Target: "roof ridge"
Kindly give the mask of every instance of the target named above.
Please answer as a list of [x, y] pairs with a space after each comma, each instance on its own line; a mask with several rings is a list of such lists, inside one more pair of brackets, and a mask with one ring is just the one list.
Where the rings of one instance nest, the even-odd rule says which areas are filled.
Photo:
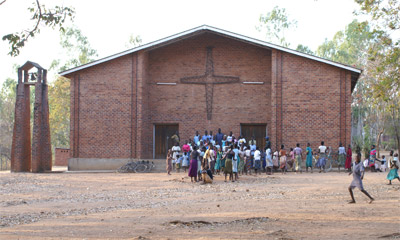
[[351, 71], [356, 73], [361, 74], [362, 70], [355, 67], [323, 58], [313, 55], [305, 53], [275, 44], [267, 42], [266, 41], [243, 35], [215, 27], [204, 24], [197, 27], [168, 36], [127, 50], [102, 58], [64, 71], [59, 73], [62, 76], [64, 76], [77, 71], [105, 62], [148, 48], [153, 47], [159, 45], [167, 44], [169, 41], [178, 40], [185, 36], [189, 36], [195, 32], [207, 30], [216, 33], [252, 43], [258, 45], [262, 47], [266, 47], [275, 49], [310, 59], [321, 62]]

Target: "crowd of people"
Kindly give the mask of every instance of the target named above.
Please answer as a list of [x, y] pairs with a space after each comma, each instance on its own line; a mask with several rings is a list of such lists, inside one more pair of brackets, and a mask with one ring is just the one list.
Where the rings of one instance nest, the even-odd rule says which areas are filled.
[[[397, 178], [400, 181], [397, 171], [399, 165], [398, 154], [391, 151], [388, 162], [383, 155], [381, 160], [376, 157], [376, 152], [374, 144], [371, 148], [370, 155], [365, 161], [361, 161], [361, 153], [359, 149], [356, 150], [357, 158], [353, 164], [352, 159], [352, 150], [350, 144], [347, 149], [340, 143], [337, 150], [325, 145], [323, 141], [319, 147], [313, 150], [309, 142], [304, 150], [298, 142], [294, 148], [287, 148], [283, 145], [273, 151], [269, 137], [265, 137], [265, 148], [261, 150], [254, 136], [249, 140], [241, 136], [236, 138], [231, 131], [228, 135], [223, 134], [219, 128], [218, 133], [214, 135], [211, 130], [208, 134], [207, 130], [201, 137], [197, 130], [192, 140], [191, 138], [181, 145], [178, 133], [171, 137], [174, 142], [174, 146], [168, 150], [167, 159], [167, 172], [169, 175], [174, 168], [178, 172], [182, 171], [187, 172], [192, 182], [202, 181], [204, 183], [208, 183], [212, 182], [215, 174], [225, 176], [225, 181], [237, 181], [241, 175], [261, 174], [263, 172], [269, 175], [278, 172], [285, 175], [289, 170], [298, 173], [302, 173], [305, 166], [305, 172], [313, 172], [313, 168], [317, 168], [320, 173], [326, 171], [326, 166], [329, 161], [336, 161], [339, 172], [342, 167], [351, 174], [354, 169], [364, 172], [365, 168], [369, 168], [373, 171], [386, 171], [386, 167], [390, 169], [387, 177], [390, 185], [392, 180]], [[358, 183], [356, 187], [361, 185]]]

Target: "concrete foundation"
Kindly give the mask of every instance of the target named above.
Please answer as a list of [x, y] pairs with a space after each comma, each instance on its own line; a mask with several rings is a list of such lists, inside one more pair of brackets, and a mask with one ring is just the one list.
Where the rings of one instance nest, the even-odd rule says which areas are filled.
[[[70, 158], [68, 161], [68, 171], [94, 171], [101, 170], [99, 171], [109, 170], [113, 171], [124, 165], [129, 162], [133, 162], [140, 161], [137, 159], [124, 158], [120, 159], [114, 159], [84, 158]], [[166, 160], [162, 159], [141, 159], [141, 160], [153, 162], [155, 164], [155, 168], [150, 172], [165, 172], [166, 166]]]

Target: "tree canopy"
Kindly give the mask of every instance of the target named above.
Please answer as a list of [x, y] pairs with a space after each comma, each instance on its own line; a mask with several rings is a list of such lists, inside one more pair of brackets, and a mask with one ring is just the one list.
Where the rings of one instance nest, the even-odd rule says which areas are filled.
[[275, 6], [272, 11], [265, 14], [261, 14], [259, 18], [259, 26], [256, 27], [257, 30], [261, 32], [265, 32], [267, 41], [269, 41], [272, 43], [278, 44], [285, 47], [289, 47], [290, 43], [286, 41], [285, 35], [285, 31], [297, 28], [297, 21], [289, 19], [285, 8], [280, 8], [277, 6]]
[[[54, 29], [58, 28], [60, 31], [64, 31], [64, 25], [68, 19], [73, 20], [75, 12], [74, 8], [70, 7], [58, 6], [52, 7], [54, 8], [49, 8], [39, 2], [39, 0], [35, 0], [31, 7], [28, 7], [28, 10], [31, 14], [32, 28], [13, 33], [7, 34], [2, 37], [2, 40], [9, 42], [10, 46], [10, 51], [8, 54], [12, 56], [18, 56], [21, 50], [29, 39], [35, 37], [35, 35], [39, 34], [42, 27], [50, 27]], [[0, 7], [4, 7], [6, 0], [4, 0], [0, 3]]]

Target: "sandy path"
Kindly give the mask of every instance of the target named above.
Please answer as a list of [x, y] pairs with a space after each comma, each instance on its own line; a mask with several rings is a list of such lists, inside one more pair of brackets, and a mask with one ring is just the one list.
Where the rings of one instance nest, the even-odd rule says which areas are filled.
[[72, 173], [46, 174], [20, 174], [0, 173], [0, 239], [53, 238], [123, 238], [152, 239], [375, 239], [387, 235], [400, 238], [400, 183], [395, 181], [393, 186], [384, 185], [386, 173], [367, 173], [364, 182], [366, 189], [377, 200], [369, 205], [365, 196], [356, 189], [355, 194], [357, 204], [346, 204], [349, 199], [347, 188], [353, 178], [344, 173], [333, 172], [324, 174], [275, 174], [271, 176], [244, 176], [236, 183], [224, 183], [222, 176], [217, 176], [214, 184], [208, 185], [193, 184], [183, 173], [170, 175], [162, 174]]

